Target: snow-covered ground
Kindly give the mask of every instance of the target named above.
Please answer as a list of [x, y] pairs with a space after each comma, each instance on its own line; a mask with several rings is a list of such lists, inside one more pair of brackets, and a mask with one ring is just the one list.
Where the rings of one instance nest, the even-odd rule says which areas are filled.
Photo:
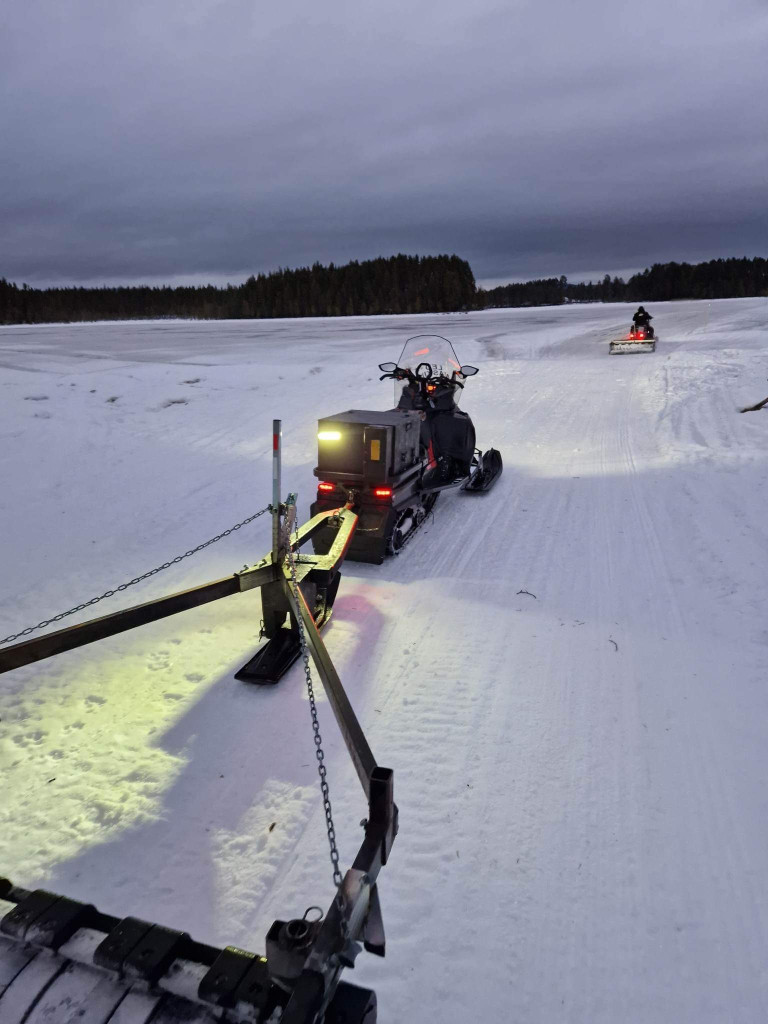
[[[632, 1024], [749, 1024], [768, 1019], [768, 515], [768, 412], [739, 416], [736, 409], [766, 397], [768, 299], [659, 304], [652, 309], [661, 340], [655, 354], [608, 356], [608, 339], [626, 327], [631, 310], [619, 305], [489, 311], [468, 315], [255, 322], [167, 322], [0, 328], [0, 638], [95, 595], [194, 546], [269, 502], [271, 419], [284, 419], [284, 490], [297, 490], [303, 518], [313, 497], [316, 418], [352, 407], [385, 408], [393, 393], [376, 371], [414, 333], [444, 333], [482, 373], [468, 382], [463, 403], [475, 420], [480, 444], [502, 450], [505, 473], [489, 496], [443, 496], [430, 523], [401, 556], [377, 567], [348, 563], [326, 640], [379, 762], [394, 768], [402, 829], [380, 883], [389, 944], [385, 962], [362, 956], [354, 979], [377, 988], [382, 1024], [407, 1021]], [[273, 689], [253, 689], [232, 679], [257, 646], [259, 596], [250, 592], [0, 677], [0, 874], [187, 930], [199, 939], [262, 950], [269, 923], [331, 900], [331, 879], [306, 698], [299, 669]], [[265, 518], [99, 608], [99, 613], [230, 573], [268, 550], [270, 526]], [[327, 704], [320, 709], [343, 865], [359, 844], [363, 797]]]

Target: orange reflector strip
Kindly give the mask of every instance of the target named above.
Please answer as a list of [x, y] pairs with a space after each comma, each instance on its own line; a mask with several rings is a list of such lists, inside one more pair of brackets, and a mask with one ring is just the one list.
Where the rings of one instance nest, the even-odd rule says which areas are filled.
[[429, 348], [425, 348], [415, 352], [414, 355], [419, 356], [426, 354], [429, 354]]

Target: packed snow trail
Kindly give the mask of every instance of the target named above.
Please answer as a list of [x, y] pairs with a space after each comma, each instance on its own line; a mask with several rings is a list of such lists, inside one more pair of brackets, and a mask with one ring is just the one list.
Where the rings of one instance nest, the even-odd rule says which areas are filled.
[[[386, 408], [392, 387], [378, 382], [377, 363], [395, 357], [406, 337], [433, 330], [452, 339], [462, 360], [481, 367], [462, 395], [483, 446], [501, 449], [506, 471], [489, 496], [442, 496], [430, 521], [403, 555], [377, 567], [348, 563], [326, 640], [379, 761], [394, 768], [402, 828], [380, 885], [389, 946], [385, 962], [360, 958], [356, 975], [378, 991], [382, 1024], [407, 1020], [553, 1022], [736, 1022], [748, 1024], [768, 1017], [768, 790], [766, 495], [768, 417], [736, 414], [764, 393], [768, 300], [655, 304], [656, 354], [608, 356], [608, 340], [628, 324], [631, 308], [619, 305], [489, 311], [470, 315], [224, 323], [103, 324], [0, 329], [3, 559], [0, 635], [5, 635], [182, 550], [261, 507], [268, 496], [271, 418], [284, 421], [284, 490], [297, 490], [304, 514], [314, 493], [316, 419], [347, 408]], [[43, 884], [118, 914], [136, 914], [189, 930], [200, 939], [261, 950], [270, 921], [331, 898], [330, 877], [307, 705], [298, 669], [275, 689], [250, 689], [231, 680], [257, 644], [258, 598], [244, 594], [0, 678], [0, 756], [5, 791], [0, 814], [0, 868], [21, 885]], [[269, 526], [257, 523], [124, 598], [126, 603], [227, 574], [269, 548]], [[320, 708], [343, 865], [353, 856], [365, 806], [327, 705]]]

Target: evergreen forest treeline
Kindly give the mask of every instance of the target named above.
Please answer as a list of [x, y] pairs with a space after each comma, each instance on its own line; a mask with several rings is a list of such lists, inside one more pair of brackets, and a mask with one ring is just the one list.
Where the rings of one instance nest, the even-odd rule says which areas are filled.
[[488, 290], [476, 287], [470, 264], [454, 255], [420, 257], [401, 255], [329, 267], [317, 263], [310, 268], [286, 269], [250, 277], [242, 284], [225, 286], [58, 288], [37, 289], [0, 279], [0, 324], [180, 317], [210, 319], [268, 318], [464, 311], [483, 308], [555, 305], [572, 302], [648, 302], [678, 299], [709, 299], [768, 295], [768, 259], [728, 258], [696, 264], [674, 263], [657, 264], [625, 280], [607, 275], [600, 282], [570, 283], [564, 276], [505, 285]]
[[546, 305], [554, 305], [570, 302], [653, 302], [684, 299], [709, 299], [757, 296], [768, 296], [768, 260], [759, 257], [718, 259], [696, 264], [670, 262], [653, 266], [629, 278], [626, 282], [621, 278], [607, 275], [599, 282], [571, 283], [565, 277], [537, 280], [500, 286], [486, 291], [478, 288], [476, 308]]
[[469, 264], [456, 256], [414, 256], [402, 255], [350, 263], [342, 266], [314, 264], [311, 268], [285, 269], [250, 277], [241, 285], [216, 286], [64, 288], [34, 289], [0, 280], [0, 323], [27, 323], [174, 317], [212, 319], [267, 318], [442, 312], [473, 307], [477, 287]]

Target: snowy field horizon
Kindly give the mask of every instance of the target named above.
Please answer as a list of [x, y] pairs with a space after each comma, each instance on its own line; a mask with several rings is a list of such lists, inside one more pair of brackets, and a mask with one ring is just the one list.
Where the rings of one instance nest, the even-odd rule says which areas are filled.
[[[401, 555], [378, 567], [348, 562], [325, 641], [380, 764], [393, 768], [401, 829], [380, 886], [388, 943], [385, 961], [362, 955], [350, 980], [377, 990], [381, 1024], [409, 1021], [628, 1024], [749, 1024], [768, 1019], [768, 691], [768, 517], [768, 413], [737, 414], [767, 395], [768, 298], [658, 303], [650, 308], [660, 340], [655, 353], [608, 356], [608, 340], [626, 331], [634, 306], [616, 303], [487, 310], [465, 314], [215, 321], [159, 320], [0, 327], [0, 638], [92, 597], [193, 547], [265, 506], [271, 498], [271, 419], [283, 419], [283, 491], [297, 491], [301, 520], [314, 497], [317, 419], [348, 408], [390, 408], [392, 382], [379, 382], [378, 362], [395, 359], [409, 335], [434, 332], [451, 339], [462, 362], [480, 367], [461, 397], [482, 446], [501, 449], [505, 473], [486, 497], [442, 496], [431, 520]], [[251, 591], [0, 677], [0, 876], [95, 903], [103, 912], [152, 919], [206, 941], [262, 951], [270, 922], [329, 902], [333, 891], [306, 694], [299, 667], [274, 688], [253, 689], [232, 679], [257, 646], [261, 605]], [[264, 518], [92, 611], [98, 615], [231, 573], [269, 550], [271, 529]], [[326, 701], [319, 709], [342, 865], [356, 852], [366, 804]]]

